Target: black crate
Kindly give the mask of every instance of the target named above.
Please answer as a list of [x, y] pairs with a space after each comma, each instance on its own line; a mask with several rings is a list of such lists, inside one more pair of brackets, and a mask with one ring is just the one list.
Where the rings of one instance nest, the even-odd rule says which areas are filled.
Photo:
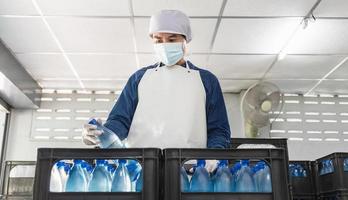
[[316, 189], [316, 184], [314, 176], [315, 177], [316, 176], [315, 165], [313, 161], [289, 161], [289, 164], [298, 164], [302, 166], [306, 171], [308, 176], [304, 177], [294, 177], [290, 175], [290, 180], [292, 188], [292, 192], [294, 199], [302, 199], [300, 198], [306, 199], [304, 198], [311, 199], [316, 199], [312, 197], [314, 196], [315, 197], [317, 192]]
[[328, 193], [324, 193], [319, 196], [319, 200], [348, 200], [348, 189], [347, 191], [343, 191]]
[[316, 195], [301, 195], [303, 196], [299, 195], [301, 196], [297, 195], [293, 195], [293, 200], [317, 200], [318, 198], [318, 196]]
[[[160, 168], [161, 150], [152, 148], [140, 149], [82, 149], [55, 149], [43, 148], [38, 150], [37, 163], [34, 187], [34, 200], [96, 200], [94, 199], [103, 200], [117, 199], [124, 200], [160, 200], [160, 193], [159, 189], [160, 185]], [[57, 193], [49, 191], [50, 176], [52, 167], [57, 160], [76, 159], [91, 160], [96, 159], [136, 159], [142, 165], [143, 173], [143, 188], [142, 192], [69, 192]]]
[[[289, 189], [288, 172], [288, 162], [286, 159], [286, 150], [278, 148], [276, 149], [197, 149], [166, 149], [163, 151], [164, 165], [164, 200], [231, 200], [235, 199], [242, 200], [290, 200], [291, 198]], [[191, 193], [181, 192], [180, 181], [180, 168], [185, 161], [194, 159], [211, 159], [213, 160], [218, 159], [239, 160], [243, 159], [260, 160], [265, 160], [269, 165], [271, 169], [272, 185], [272, 193], [212, 193], [214, 192], [206, 193]]]
[[278, 139], [260, 138], [231, 138], [231, 141], [230, 148], [235, 149], [239, 148], [237, 147], [243, 144], [268, 144], [273, 145], [278, 148], [283, 148], [287, 150], [288, 149], [287, 144], [287, 140], [286, 138], [282, 139]]
[[[331, 193], [348, 190], [348, 172], [344, 171], [344, 167], [343, 164], [345, 159], [348, 158], [348, 153], [334, 153], [316, 160], [316, 164], [317, 172], [316, 176], [317, 180], [318, 188], [318, 193], [320, 194], [327, 193]], [[321, 169], [321, 162], [324, 160], [332, 160], [334, 168], [334, 172], [326, 174], [321, 175], [319, 174]]]

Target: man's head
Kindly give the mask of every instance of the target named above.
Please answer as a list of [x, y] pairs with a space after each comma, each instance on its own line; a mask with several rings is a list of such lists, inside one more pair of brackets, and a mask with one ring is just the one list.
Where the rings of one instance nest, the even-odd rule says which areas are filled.
[[183, 58], [186, 51], [186, 43], [190, 42], [192, 38], [191, 33], [191, 29], [189, 19], [185, 14], [180, 11], [174, 10], [162, 10], [151, 17], [150, 24], [149, 34], [154, 44], [154, 48], [157, 57], [159, 61], [169, 66], [176, 64], [183, 61]]

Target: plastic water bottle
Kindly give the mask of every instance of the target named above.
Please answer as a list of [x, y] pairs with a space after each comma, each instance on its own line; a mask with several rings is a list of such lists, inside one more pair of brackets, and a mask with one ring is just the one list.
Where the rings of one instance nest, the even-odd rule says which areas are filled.
[[87, 190], [87, 181], [81, 165], [82, 164], [82, 160], [74, 160], [74, 164], [69, 173], [67, 180], [65, 191], [68, 192], [86, 192]]
[[334, 172], [334, 168], [333, 161], [331, 160], [328, 161], [329, 165], [329, 173], [330, 173]]
[[214, 181], [214, 192], [232, 192], [232, 188], [231, 185], [233, 184], [233, 180], [232, 176], [228, 167], [228, 160], [220, 160], [218, 164], [218, 165]]
[[254, 192], [255, 190], [254, 182], [251, 175], [251, 170], [249, 166], [249, 160], [241, 160], [241, 169], [237, 173], [236, 188], [236, 192]]
[[129, 174], [126, 166], [125, 165], [127, 161], [121, 159], [118, 161], [119, 165], [116, 170], [114, 174], [111, 191], [114, 192], [131, 192], [131, 182]]
[[206, 162], [204, 161], [206, 160], [197, 160], [197, 166], [193, 175], [191, 179], [190, 187], [190, 191], [193, 192], [213, 192], [213, 185], [210, 179], [209, 173], [208, 172], [205, 167]]
[[114, 132], [102, 125], [95, 119], [93, 119], [89, 121], [89, 124], [95, 125], [97, 128], [97, 129], [101, 131], [102, 133], [98, 138], [100, 141], [100, 147], [103, 148], [125, 148], [125, 146], [124, 144]]
[[63, 192], [63, 186], [61, 176], [58, 167], [59, 162], [54, 164], [51, 171], [50, 186], [50, 191], [53, 192]]
[[126, 166], [131, 180], [132, 190], [133, 191], [135, 192], [136, 190], [137, 179], [139, 178], [142, 168], [140, 164], [137, 160], [131, 159], [129, 160], [127, 160], [127, 162]]
[[263, 161], [259, 161], [256, 166], [256, 170], [253, 176], [254, 177], [255, 189], [256, 192], [272, 192], [272, 183], [270, 170], [267, 164]]
[[67, 174], [66, 170], [68, 170], [65, 168], [69, 167], [65, 164], [67, 163], [62, 162], [58, 162], [57, 165], [58, 170], [60, 175], [62, 186], [62, 188], [63, 192], [64, 192], [67, 179], [68, 174]]
[[231, 192], [236, 192], [236, 185], [237, 175], [240, 169], [241, 169], [241, 165], [239, 162], [237, 163], [232, 167], [230, 171], [232, 176]]
[[181, 179], [181, 191], [184, 192], [189, 192], [190, 188], [190, 184], [189, 181], [188, 176], [184, 167], [181, 167], [180, 173]]
[[348, 159], [347, 157], [344, 161], [344, 171], [348, 171]]
[[111, 188], [111, 183], [109, 178], [108, 177], [108, 172], [105, 167], [105, 160], [96, 160], [96, 165], [92, 173], [92, 174], [88, 187], [88, 191], [93, 192], [109, 192]]
[[293, 172], [293, 176], [296, 177], [300, 177], [300, 172], [299, 165], [295, 165]]
[[143, 171], [141, 171], [138, 178], [136, 182], [136, 190], [135, 191], [137, 192], [141, 192], [143, 188]]
[[93, 170], [92, 166], [88, 163], [87, 162], [82, 160], [81, 166], [85, 177], [88, 184], [88, 181], [89, 183], [91, 177], [91, 173]]

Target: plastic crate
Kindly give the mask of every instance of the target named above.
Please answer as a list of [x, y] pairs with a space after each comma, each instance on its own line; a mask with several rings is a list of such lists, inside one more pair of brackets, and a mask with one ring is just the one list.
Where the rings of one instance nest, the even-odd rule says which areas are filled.
[[308, 176], [304, 177], [294, 177], [290, 175], [290, 180], [292, 188], [293, 199], [299, 199], [297, 200], [304, 199], [316, 199], [316, 193], [317, 195], [315, 178], [316, 174], [315, 167], [315, 162], [311, 161], [289, 161], [289, 164], [298, 164], [302, 166], [306, 171]]
[[286, 138], [282, 139], [278, 139], [260, 138], [231, 138], [231, 141], [230, 148], [235, 149], [239, 148], [237, 147], [243, 144], [269, 144], [273, 145], [278, 148], [283, 148], [287, 150], [288, 149], [287, 144], [287, 140]]
[[[286, 159], [286, 150], [278, 148], [276, 149], [239, 149], [235, 150], [227, 149], [166, 149], [163, 151], [164, 165], [164, 200], [231, 200], [235, 199], [242, 200], [290, 200], [291, 197], [289, 189], [288, 172], [288, 162]], [[272, 193], [212, 193], [214, 192], [197, 193], [181, 192], [180, 179], [180, 169], [184, 162], [188, 160], [194, 160], [197, 159], [218, 159], [239, 160], [243, 159], [260, 160], [265, 160], [269, 165], [271, 169], [272, 185]]]
[[[328, 193], [332, 193], [342, 191], [347, 191], [348, 189], [348, 171], [344, 171], [344, 167], [343, 164], [345, 159], [348, 158], [348, 153], [334, 153], [316, 160], [316, 165], [317, 171], [316, 175], [318, 187], [318, 192], [319, 194]], [[319, 173], [321, 169], [321, 162], [324, 160], [332, 160], [334, 168], [334, 172], [321, 175]]]
[[1, 190], [1, 198], [10, 200], [13, 199], [29, 200], [33, 199], [32, 194], [33, 196], [33, 189], [35, 172], [35, 168], [36, 162], [32, 161], [5, 161], [4, 177]]
[[[45, 148], [41, 149], [38, 149], [37, 164], [34, 188], [34, 200], [93, 200], [108, 200], [112, 199], [129, 200], [159, 200], [160, 198], [159, 188], [160, 184], [160, 168], [161, 150], [152, 148], [138, 149], [139, 148], [129, 149], [54, 149]], [[136, 159], [142, 165], [143, 173], [143, 188], [142, 192], [69, 192], [57, 193], [49, 191], [50, 176], [52, 167], [57, 160], [75, 159], [92, 160], [97, 158], [100, 159]]]
[[320, 195], [319, 200], [348, 200], [348, 191], [340, 191], [340, 192], [324, 193]]

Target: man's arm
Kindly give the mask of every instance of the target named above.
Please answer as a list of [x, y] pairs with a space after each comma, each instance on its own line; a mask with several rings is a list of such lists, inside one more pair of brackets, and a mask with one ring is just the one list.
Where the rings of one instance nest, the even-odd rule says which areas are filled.
[[225, 104], [221, 88], [217, 78], [211, 73], [207, 71], [207, 87], [206, 85], [207, 91], [206, 105], [207, 123], [207, 132], [208, 136], [207, 145], [208, 148], [229, 148], [231, 134]]
[[146, 68], [142, 68], [144, 69], [139, 70], [131, 76], [128, 80], [126, 85], [110, 113], [106, 122], [104, 126], [108, 128], [118, 135], [121, 140], [125, 139], [128, 135], [128, 134], [132, 121], [138, 102], [138, 85], [140, 81], [146, 70]]

